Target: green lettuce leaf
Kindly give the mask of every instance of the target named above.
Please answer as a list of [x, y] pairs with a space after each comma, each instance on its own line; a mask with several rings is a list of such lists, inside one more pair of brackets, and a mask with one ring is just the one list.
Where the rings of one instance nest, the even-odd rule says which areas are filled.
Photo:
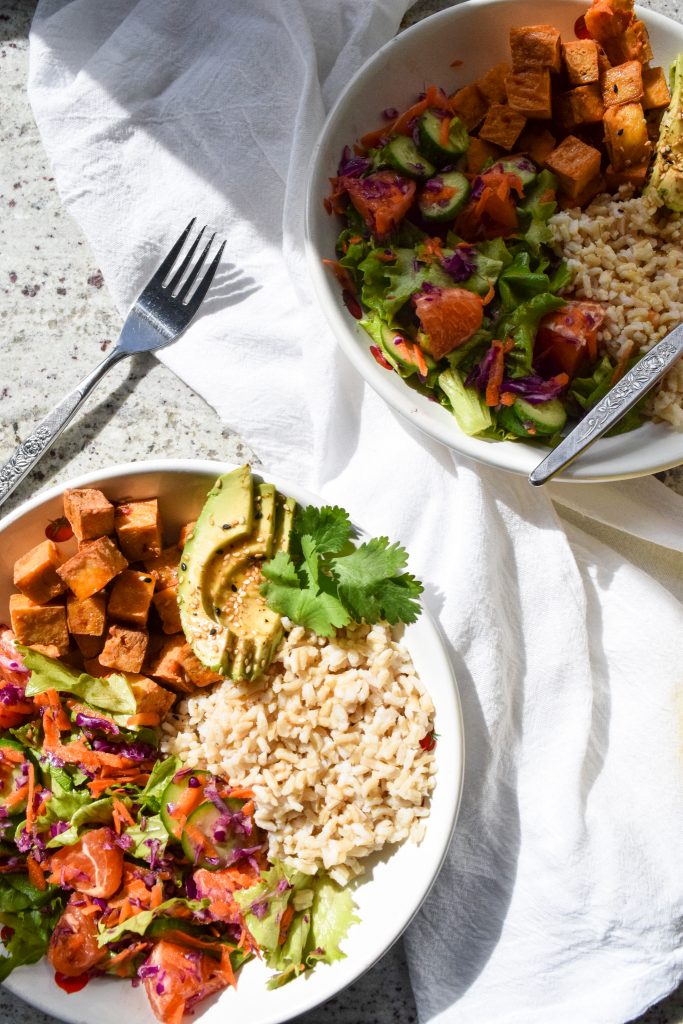
[[246, 924], [262, 951], [266, 953], [266, 960], [269, 966], [275, 967], [279, 964], [278, 943], [281, 918], [297, 886], [302, 889], [305, 880], [310, 881], [310, 877], [288, 868], [280, 861], [275, 861], [270, 869], [262, 874], [261, 881], [254, 886], [234, 892], [234, 898], [243, 912]]
[[98, 945], [101, 947], [109, 943], [115, 942], [122, 938], [126, 933], [130, 933], [142, 936], [156, 918], [167, 916], [173, 916], [172, 912], [183, 906], [192, 913], [202, 910], [209, 906], [211, 900], [188, 900], [177, 896], [162, 903], [154, 909], [139, 912], [120, 924], [109, 929], [99, 926]]
[[136, 701], [129, 683], [122, 675], [114, 674], [106, 678], [97, 678], [84, 673], [78, 674], [70, 670], [58, 660], [46, 656], [36, 651], [21, 645], [17, 645], [27, 668], [32, 672], [26, 688], [26, 696], [34, 696], [50, 689], [73, 694], [83, 699], [95, 707], [108, 711], [131, 715], [136, 713]]
[[150, 777], [140, 795], [140, 805], [142, 810], [150, 810], [157, 814], [160, 810], [162, 795], [172, 778], [182, 767], [181, 759], [171, 756], [156, 762], [151, 772]]
[[127, 828], [124, 833], [133, 840], [134, 845], [126, 851], [126, 855], [142, 860], [151, 861], [152, 853], [148, 840], [158, 840], [159, 844], [158, 849], [159, 853], [163, 853], [169, 840], [169, 834], [160, 817], [157, 813], [147, 818], [144, 830], [139, 824]]
[[30, 882], [27, 876], [20, 874], [8, 874], [0, 876], [0, 913], [17, 913], [27, 910], [40, 908], [51, 902], [60, 891], [58, 886], [49, 886], [45, 889], [39, 889]]
[[449, 403], [452, 412], [459, 426], [464, 433], [474, 436], [491, 427], [493, 423], [491, 411], [475, 388], [465, 387], [463, 374], [457, 369], [452, 368], [441, 373], [438, 378], [439, 384]]
[[15, 913], [0, 911], [0, 923], [12, 929], [12, 935], [3, 943], [6, 955], [0, 954], [0, 982], [4, 981], [16, 967], [36, 963], [46, 954], [52, 932], [62, 912], [64, 904], [62, 898], [57, 898], [49, 905], [49, 909], [46, 913], [47, 904], [38, 909], [28, 909]]
[[367, 309], [376, 310], [387, 323], [392, 324], [396, 315], [415, 292], [419, 291], [424, 283], [428, 282], [438, 287], [453, 287], [453, 281], [439, 265], [422, 263], [416, 260], [414, 249], [394, 249], [396, 256], [395, 262], [389, 263], [381, 259], [385, 249], [376, 249], [371, 251], [359, 267], [363, 275], [363, 284], [361, 294], [362, 303]]
[[[112, 821], [112, 813], [113, 803], [112, 798], [106, 797], [83, 805], [70, 816], [71, 824], [68, 829], [49, 840], [46, 845], [49, 849], [73, 844], [77, 842], [83, 829], [87, 826], [100, 825], [109, 825]], [[48, 802], [48, 808], [52, 809], [50, 806], [53, 801]], [[69, 820], [66, 816], [61, 820]]]
[[336, 884], [328, 877], [323, 875], [315, 881], [313, 905], [310, 909], [311, 928], [307, 943], [308, 955], [328, 963], [346, 957], [340, 947], [340, 943], [346, 935], [351, 925], [360, 921], [354, 913], [354, 905], [350, 892]]
[[506, 360], [507, 368], [513, 377], [528, 376], [532, 371], [533, 349], [538, 326], [543, 316], [560, 308], [565, 304], [565, 300], [548, 292], [543, 292], [522, 303], [510, 312], [504, 314], [496, 323], [495, 336], [500, 338], [513, 337], [516, 346], [508, 355]]

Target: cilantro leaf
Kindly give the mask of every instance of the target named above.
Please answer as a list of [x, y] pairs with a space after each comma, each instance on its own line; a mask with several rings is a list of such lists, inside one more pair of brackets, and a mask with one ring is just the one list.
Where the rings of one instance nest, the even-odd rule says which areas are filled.
[[347, 512], [340, 507], [325, 506], [321, 508], [309, 506], [304, 508], [298, 507], [294, 523], [293, 542], [293, 553], [296, 558], [301, 549], [296, 547], [297, 539], [301, 543], [304, 537], [309, 537], [313, 547], [319, 554], [332, 553], [340, 553], [348, 546], [352, 536], [352, 526]]
[[338, 591], [341, 599], [357, 621], [365, 620], [370, 623], [385, 620], [392, 624], [415, 621], [420, 611], [418, 598], [423, 589], [422, 584], [409, 574], [400, 572], [407, 564], [407, 555], [404, 549], [397, 544], [391, 545], [386, 537], [373, 539], [361, 545], [347, 556], [332, 560], [332, 569], [339, 583]]

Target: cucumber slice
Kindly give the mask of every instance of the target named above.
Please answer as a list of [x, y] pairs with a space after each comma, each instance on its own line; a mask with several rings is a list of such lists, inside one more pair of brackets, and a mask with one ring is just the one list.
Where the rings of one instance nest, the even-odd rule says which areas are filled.
[[21, 752], [24, 760], [20, 763], [0, 761], [0, 808], [6, 809], [9, 816], [24, 815], [28, 801], [24, 798], [18, 802], [13, 803], [11, 807], [6, 806], [8, 799], [28, 782], [28, 765], [29, 761], [22, 745], [16, 741], [9, 738], [0, 738], [0, 748], [8, 748]]
[[497, 425], [502, 428], [508, 433], [521, 438], [532, 439], [533, 437], [524, 426], [518, 418], [512, 407], [508, 406], [503, 406], [495, 412]]
[[[180, 840], [180, 830], [177, 822], [172, 816], [172, 812], [184, 792], [189, 788], [198, 788], [203, 786], [212, 779], [212, 774], [204, 770], [193, 770], [191, 773], [177, 773], [164, 790], [160, 800], [160, 816], [165, 827], [171, 837]], [[197, 781], [200, 786], [195, 786]]]
[[[234, 829], [224, 822], [222, 812], [210, 801], [206, 801], [196, 808], [188, 818], [181, 840], [183, 850], [189, 861], [198, 867], [215, 870], [225, 867], [232, 863], [234, 851], [253, 844], [252, 838]], [[239, 811], [247, 801], [230, 797], [225, 802], [230, 811]]]
[[434, 222], [443, 222], [452, 220], [467, 202], [471, 190], [470, 185], [465, 175], [457, 171], [453, 171], [440, 174], [426, 182], [418, 197], [418, 206], [423, 217], [427, 220]]
[[538, 169], [531, 159], [522, 155], [503, 158], [497, 161], [488, 169], [489, 171], [499, 169], [506, 173], [512, 173], [517, 175], [521, 180], [524, 187], [534, 182], [538, 175]]
[[401, 173], [420, 179], [430, 178], [435, 172], [436, 167], [421, 155], [412, 140], [404, 136], [396, 136], [381, 150], [381, 160]]
[[558, 432], [565, 426], [567, 415], [564, 405], [560, 399], [554, 398], [542, 403], [534, 405], [521, 398], [517, 398], [512, 407], [516, 416], [523, 426], [531, 425], [535, 430], [537, 435], [544, 435], [548, 436]]
[[[383, 354], [401, 376], [405, 378], [420, 371], [420, 364], [413, 351], [413, 343], [399, 331], [392, 329], [384, 323], [381, 328], [380, 343]], [[431, 356], [422, 350], [422, 356], [428, 370], [435, 369], [436, 364]]]
[[436, 112], [428, 109], [418, 122], [418, 133], [420, 149], [435, 165], [442, 166], [452, 162], [469, 148], [470, 138], [465, 125], [459, 117], [455, 116], [450, 119], [447, 141], [444, 145], [441, 140], [441, 127], [443, 118]]

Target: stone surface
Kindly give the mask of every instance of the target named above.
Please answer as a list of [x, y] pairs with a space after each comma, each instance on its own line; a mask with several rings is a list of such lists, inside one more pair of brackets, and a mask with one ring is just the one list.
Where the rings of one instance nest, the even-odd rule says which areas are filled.
[[[121, 321], [110, 300], [94, 256], [62, 206], [26, 99], [27, 35], [35, 0], [5, 0], [0, 11], [0, 292], [0, 346], [3, 368], [0, 377], [0, 463], [60, 397], [102, 357], [117, 337]], [[14, 494], [3, 511], [8, 511], [47, 484], [108, 463], [163, 457], [191, 457], [257, 460], [206, 404], [150, 355], [115, 366], [39, 468]], [[413, 1024], [417, 1019], [400, 942], [364, 977], [316, 1011], [297, 1019], [297, 1024]], [[0, 986], [0, 1020], [6, 1024], [57, 1024], [55, 1019], [35, 1010]], [[683, 989], [640, 1018], [637, 1024], [683, 1024]], [[408, 22], [448, 5], [432, 0], [415, 5]], [[676, 3], [660, 0], [651, 7], [676, 16]], [[683, 493], [681, 473], [669, 475], [669, 483], [676, 477]]]

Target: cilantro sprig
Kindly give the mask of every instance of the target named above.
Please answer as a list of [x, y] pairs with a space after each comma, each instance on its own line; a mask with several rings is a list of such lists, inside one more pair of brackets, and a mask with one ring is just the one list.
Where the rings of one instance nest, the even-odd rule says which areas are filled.
[[387, 537], [375, 538], [356, 547], [352, 542], [353, 530], [347, 511], [339, 507], [325, 506], [321, 508], [310, 506], [296, 511], [289, 552], [281, 551], [263, 566], [265, 581], [261, 586], [261, 592], [272, 609], [322, 636], [329, 637], [352, 621], [371, 624], [384, 620], [391, 624], [414, 622], [421, 610], [419, 599], [424, 587], [413, 575], [404, 571], [407, 564], [407, 552], [398, 544], [390, 544]]

